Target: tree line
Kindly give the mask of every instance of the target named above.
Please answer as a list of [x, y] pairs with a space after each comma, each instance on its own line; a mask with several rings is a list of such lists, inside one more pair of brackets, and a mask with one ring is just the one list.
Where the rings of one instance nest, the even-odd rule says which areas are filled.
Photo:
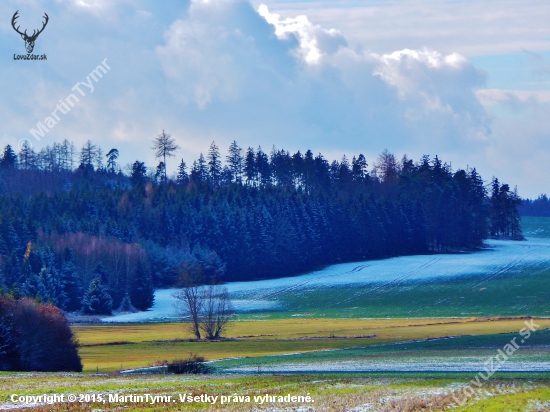
[[160, 164], [151, 169], [139, 160], [124, 167], [118, 164], [119, 152], [115, 147], [106, 152], [89, 141], [77, 152], [73, 144], [65, 141], [37, 152], [25, 143], [18, 154], [7, 145], [0, 160], [0, 287], [14, 294], [53, 303], [66, 310], [80, 310], [91, 314], [110, 313], [114, 309], [145, 309], [153, 304], [153, 288], [177, 285], [189, 270], [199, 273], [204, 283], [214, 284], [226, 281], [260, 279], [294, 275], [335, 263], [403, 255], [439, 252], [478, 247], [487, 236], [520, 237], [517, 193], [495, 179], [487, 186], [475, 169], [454, 170], [439, 158], [424, 156], [416, 162], [403, 156], [400, 160], [386, 150], [369, 166], [363, 154], [331, 161], [311, 151], [292, 153], [273, 147], [268, 155], [261, 147], [242, 149], [234, 140], [224, 158], [215, 142], [188, 167], [182, 159], [175, 175], [168, 177], [166, 163], [178, 148], [171, 136], [163, 131], [152, 143]]
[[546, 194], [541, 194], [535, 199], [522, 199], [521, 204], [518, 208], [518, 210], [521, 216], [529, 216], [550, 217], [550, 200]]

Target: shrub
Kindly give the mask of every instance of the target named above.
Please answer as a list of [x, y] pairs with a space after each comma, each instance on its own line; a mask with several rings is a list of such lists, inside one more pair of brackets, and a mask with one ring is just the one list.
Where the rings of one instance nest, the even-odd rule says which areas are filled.
[[186, 359], [178, 359], [171, 362], [167, 364], [167, 372], [177, 374], [208, 374], [213, 372], [213, 368], [205, 363], [206, 359], [203, 357], [196, 354], [192, 354]]
[[4, 336], [0, 336], [0, 344], [8, 348], [0, 353], [0, 369], [6, 370], [29, 371], [82, 371], [82, 366], [78, 351], [78, 343], [74, 337], [67, 320], [58, 308], [50, 304], [46, 305], [40, 304], [27, 297], [19, 300], [9, 297], [0, 297], [0, 314], [4, 318], [0, 330]]

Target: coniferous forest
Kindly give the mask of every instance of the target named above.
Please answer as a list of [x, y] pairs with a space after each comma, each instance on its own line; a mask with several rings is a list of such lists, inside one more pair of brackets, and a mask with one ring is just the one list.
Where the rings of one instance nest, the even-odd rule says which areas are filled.
[[81, 311], [86, 314], [109, 314], [114, 310], [146, 309], [153, 305], [153, 288], [175, 286], [185, 272], [199, 274], [202, 282], [211, 283], [291, 276], [330, 264], [403, 255], [448, 252], [478, 247], [489, 236], [522, 237], [517, 208], [520, 203], [517, 193], [495, 178], [487, 184], [474, 169], [453, 171], [441, 158], [425, 156], [415, 162], [404, 155], [400, 160], [386, 150], [369, 165], [363, 154], [332, 161], [309, 150], [292, 154], [284, 150], [241, 149], [235, 141], [223, 155], [213, 141], [206, 155], [202, 155], [188, 167], [183, 160], [176, 161], [178, 173], [170, 178], [166, 171], [166, 162], [175, 156], [178, 148], [172, 138], [163, 132], [154, 142], [159, 164], [151, 169], [139, 160], [122, 168], [118, 163], [119, 151], [114, 148], [106, 152], [89, 141], [79, 150], [70, 142], [57, 143], [38, 152], [26, 144], [16, 153], [10, 145], [4, 149], [0, 163], [0, 289], [16, 297], [27, 296], [44, 303], [51, 303], [67, 311]]

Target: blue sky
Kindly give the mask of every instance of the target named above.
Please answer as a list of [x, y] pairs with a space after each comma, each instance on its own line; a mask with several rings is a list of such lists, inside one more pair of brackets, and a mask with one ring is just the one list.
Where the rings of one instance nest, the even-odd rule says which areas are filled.
[[[475, 166], [487, 181], [494, 175], [517, 188], [521, 196], [535, 197], [542, 192], [550, 193], [550, 177], [546, 171], [550, 155], [550, 2], [527, 0], [428, 1], [424, 0], [374, 1], [166, 0], [162, 1], [128, 0], [5, 0], [0, 5], [0, 120], [0, 143], [16, 146], [21, 139], [30, 139], [36, 149], [67, 138], [80, 147], [89, 139], [107, 151], [114, 146], [120, 150], [122, 165], [139, 159], [156, 166], [150, 142], [163, 128], [177, 139], [181, 149], [167, 166], [172, 172], [181, 157], [189, 164], [214, 141], [224, 152], [234, 138], [242, 147], [261, 145], [267, 152], [274, 146], [292, 151], [311, 149], [331, 159], [363, 153], [371, 165], [383, 149], [418, 160], [423, 154], [438, 155], [457, 167]], [[106, 58], [110, 69], [94, 86], [39, 142], [28, 133], [40, 121], [44, 121], [77, 82], [82, 82]], [[18, 9], [21, 28], [39, 28], [44, 11], [51, 20], [36, 42], [34, 54], [47, 54], [48, 61], [13, 61], [13, 54], [24, 54], [24, 42], [11, 27], [11, 16]]]

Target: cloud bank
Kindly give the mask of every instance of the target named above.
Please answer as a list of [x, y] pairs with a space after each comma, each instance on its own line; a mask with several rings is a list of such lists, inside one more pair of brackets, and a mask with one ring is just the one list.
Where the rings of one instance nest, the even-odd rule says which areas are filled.
[[485, 74], [458, 53], [444, 55], [432, 50], [403, 50], [381, 55], [354, 50], [339, 31], [314, 25], [306, 16], [287, 18], [271, 13], [265, 4], [254, 10], [249, 2], [224, 0], [214, 1], [192, 1], [187, 17], [174, 21], [165, 34], [165, 44], [156, 48], [164, 72], [171, 82], [172, 97], [205, 122], [214, 135], [240, 135], [252, 144], [253, 137], [287, 147], [301, 141], [306, 145], [344, 151], [359, 148], [378, 150], [385, 144], [403, 151], [424, 144], [427, 150], [439, 151], [467, 144], [475, 144], [489, 133], [489, 118], [475, 95], [475, 90], [485, 85]]
[[[190, 164], [214, 140], [223, 151], [235, 139], [243, 147], [260, 145], [268, 152], [272, 145], [292, 151], [310, 149], [332, 158], [363, 153], [371, 164], [383, 149], [418, 159], [422, 154], [437, 155], [452, 162], [454, 167], [476, 166], [487, 180], [493, 173], [513, 184], [524, 185], [550, 161], [547, 149], [550, 94], [544, 90], [523, 91], [485, 87], [490, 78], [466, 56], [449, 49], [425, 48], [414, 38], [410, 40], [404, 26], [394, 33], [395, 41], [387, 42], [391, 19], [380, 19], [375, 16], [402, 16], [401, 5], [411, 14], [415, 1], [372, 7], [358, 20], [340, 9], [342, 28], [328, 23], [320, 6], [308, 16], [292, 11], [274, 13], [271, 6], [242, 0], [168, 0], [164, 1], [60, 0], [20, 2], [8, 0], [0, 5], [1, 14], [10, 17], [19, 7], [22, 23], [33, 25], [47, 9], [51, 21], [37, 43], [37, 52], [48, 52], [46, 65], [8, 62], [0, 67], [0, 119], [4, 126], [0, 132], [2, 143], [15, 145], [67, 95], [74, 84], [87, 76], [105, 57], [112, 69], [96, 86], [96, 90], [74, 108], [42, 142], [34, 144], [38, 148], [66, 138], [81, 146], [90, 138], [106, 150], [117, 146], [123, 163], [140, 159], [152, 167], [155, 163], [150, 141], [164, 128], [176, 138], [182, 150], [177, 154]], [[5, 18], [0, 24], [0, 54], [21, 53], [22, 43]], [[361, 24], [370, 28], [386, 24], [381, 43], [373, 36], [348, 38], [347, 33]], [[534, 79], [548, 81], [549, 66], [544, 57], [530, 53]], [[452, 28], [463, 23], [465, 14], [461, 12], [457, 24], [442, 4], [426, 17], [430, 21], [452, 21]], [[519, 173], [509, 172], [511, 158], [523, 166]], [[535, 196], [540, 189], [530, 189], [529, 195]], [[391, 49], [392, 44], [409, 46]]]

